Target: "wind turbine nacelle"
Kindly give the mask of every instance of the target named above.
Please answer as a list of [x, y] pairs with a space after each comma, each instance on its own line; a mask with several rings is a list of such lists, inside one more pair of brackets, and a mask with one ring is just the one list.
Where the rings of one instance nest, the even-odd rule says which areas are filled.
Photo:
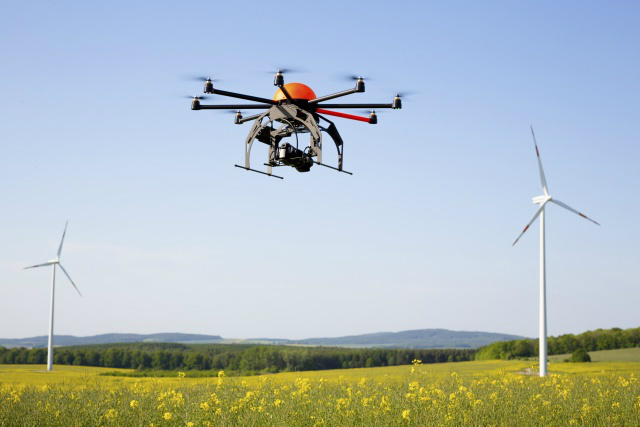
[[541, 196], [537, 196], [531, 199], [534, 204], [541, 204], [551, 199], [549, 196], [545, 196], [543, 195]]

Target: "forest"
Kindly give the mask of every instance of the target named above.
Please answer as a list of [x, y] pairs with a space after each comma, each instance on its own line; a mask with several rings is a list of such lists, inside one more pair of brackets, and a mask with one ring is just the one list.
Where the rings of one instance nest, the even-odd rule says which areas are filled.
[[[577, 335], [569, 334], [548, 338], [548, 354], [553, 355], [573, 353], [575, 350], [582, 349], [589, 351], [607, 350], [636, 347], [640, 346], [640, 328], [632, 328], [624, 330], [619, 328], [606, 329], [585, 332]], [[475, 355], [475, 360], [501, 359], [505, 360], [510, 359], [538, 357], [538, 339], [523, 339], [510, 341], [496, 342], [480, 348]]]
[[[233, 344], [189, 344], [167, 343], [131, 343], [129, 344], [117, 344], [59, 347], [54, 349], [54, 363], [65, 365], [92, 366], [116, 368], [127, 368], [139, 370], [224, 370], [228, 373], [248, 374], [271, 373], [281, 372], [386, 366], [411, 364], [415, 358], [426, 364], [473, 360], [475, 353], [474, 349], [357, 349], [330, 347], [317, 347]], [[7, 349], [0, 346], [0, 364], [46, 364], [47, 350], [43, 348], [28, 349], [24, 348]]]

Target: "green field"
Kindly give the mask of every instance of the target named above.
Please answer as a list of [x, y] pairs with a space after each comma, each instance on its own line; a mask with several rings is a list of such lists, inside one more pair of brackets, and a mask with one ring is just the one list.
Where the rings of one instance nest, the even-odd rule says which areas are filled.
[[478, 361], [425, 365], [301, 372], [229, 378], [218, 372], [207, 378], [185, 378], [177, 372], [173, 378], [128, 378], [99, 375], [114, 369], [56, 366], [54, 372], [45, 372], [45, 365], [0, 365], [0, 426], [145, 426], [149, 427], [180, 426], [290, 426], [496, 426], [640, 426], [640, 362], [550, 363], [551, 376], [541, 379], [535, 375], [536, 367], [527, 361]]
[[[591, 358], [592, 362], [640, 362], [640, 348], [636, 347], [637, 348], [617, 349], [613, 350], [595, 351], [588, 352]], [[553, 362], [562, 362], [570, 358], [572, 354], [561, 354], [557, 355], [549, 356], [549, 360]]]

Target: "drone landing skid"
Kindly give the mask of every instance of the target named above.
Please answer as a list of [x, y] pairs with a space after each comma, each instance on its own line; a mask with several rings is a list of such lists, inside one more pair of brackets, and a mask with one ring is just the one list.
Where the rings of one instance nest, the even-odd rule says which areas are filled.
[[284, 178], [280, 176], [274, 175], [270, 173], [265, 172], [239, 165], [235, 164], [234, 166], [238, 168], [245, 169], [245, 170], [254, 172], [272, 177], [281, 179], [285, 179]]
[[315, 164], [329, 168], [339, 172], [345, 173], [351, 175], [354, 173], [331, 166], [312, 160], [314, 164]]

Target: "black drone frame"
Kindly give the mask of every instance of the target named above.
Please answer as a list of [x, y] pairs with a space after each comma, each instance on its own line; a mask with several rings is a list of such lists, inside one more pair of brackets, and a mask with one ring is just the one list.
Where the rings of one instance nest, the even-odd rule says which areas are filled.
[[[334, 170], [352, 175], [352, 173], [343, 170], [343, 151], [344, 143], [334, 123], [322, 115], [328, 115], [375, 124], [377, 123], [377, 116], [373, 110], [382, 108], [401, 109], [402, 103], [399, 95], [395, 96], [391, 104], [331, 104], [322, 102], [348, 95], [365, 92], [365, 86], [363, 77], [358, 77], [354, 88], [309, 100], [292, 98], [285, 87], [283, 73], [278, 69], [273, 83], [284, 93], [285, 99], [275, 101], [270, 99], [221, 90], [213, 87], [212, 79], [207, 79], [204, 86], [204, 93], [218, 95], [257, 102], [253, 104], [201, 105], [199, 97], [194, 97], [191, 106], [192, 110], [237, 110], [234, 123], [239, 124], [254, 120], [253, 125], [245, 142], [245, 166], [236, 165], [236, 167], [281, 179], [284, 178], [272, 174], [272, 167], [291, 166], [300, 172], [308, 172], [314, 163]], [[269, 146], [269, 161], [263, 165], [267, 166], [267, 172], [250, 168], [250, 153], [255, 139]], [[335, 167], [324, 164], [322, 160], [322, 132], [327, 133], [335, 143], [338, 154], [338, 165]], [[371, 109], [369, 117], [363, 117], [329, 110], [325, 108], [348, 109]], [[310, 133], [309, 145], [303, 150], [298, 149], [298, 134]], [[240, 110], [261, 109], [266, 111], [243, 118]], [[287, 143], [280, 144], [281, 139], [292, 136], [296, 137], [296, 146]], [[324, 121], [327, 125], [321, 125], [320, 120]]]

